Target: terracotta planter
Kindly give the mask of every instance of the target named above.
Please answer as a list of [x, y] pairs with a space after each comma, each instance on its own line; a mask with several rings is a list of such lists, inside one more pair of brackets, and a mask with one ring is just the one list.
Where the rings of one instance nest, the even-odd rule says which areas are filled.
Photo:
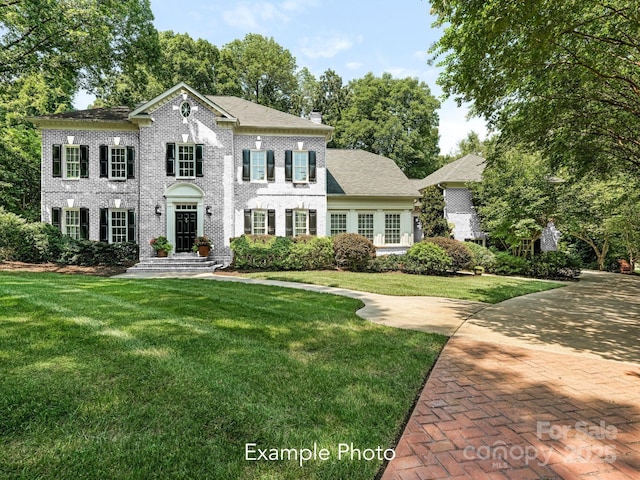
[[168, 252], [164, 250], [158, 250], [157, 253], [157, 257], [166, 257], [168, 256]]
[[208, 256], [210, 252], [210, 246], [199, 246], [198, 249], [198, 253], [200, 257], [208, 257]]

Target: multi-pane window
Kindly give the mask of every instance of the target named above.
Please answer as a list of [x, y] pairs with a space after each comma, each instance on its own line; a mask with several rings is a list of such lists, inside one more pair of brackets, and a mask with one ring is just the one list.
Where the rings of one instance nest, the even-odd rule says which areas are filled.
[[266, 211], [262, 210], [252, 210], [252, 233], [256, 235], [260, 235], [267, 234], [267, 215]]
[[401, 230], [400, 227], [400, 214], [385, 214], [385, 244], [399, 244], [401, 235], [400, 234]]
[[64, 150], [65, 154], [65, 178], [75, 179], [76, 178], [80, 178], [80, 146], [65, 146]]
[[65, 210], [64, 231], [66, 235], [74, 239], [80, 239], [80, 211], [77, 209], [69, 209]]
[[251, 181], [266, 181], [266, 151], [251, 151], [251, 158], [250, 162], [251, 168]]
[[330, 213], [330, 235], [335, 235], [347, 232], [347, 213]]
[[304, 210], [294, 210], [294, 224], [293, 235], [296, 236], [304, 235], [308, 234], [308, 211]]
[[358, 234], [363, 236], [367, 238], [373, 242], [374, 238], [374, 215], [371, 213], [359, 213], [358, 216]]
[[127, 241], [127, 210], [110, 210], [110, 237], [111, 243], [118, 243]]
[[111, 147], [110, 158], [110, 178], [115, 179], [127, 179], [127, 174], [126, 149], [123, 147]]
[[293, 151], [293, 183], [301, 183], [308, 182], [308, 167], [309, 163], [308, 159], [309, 157], [307, 151]]
[[193, 178], [196, 176], [195, 153], [195, 145], [178, 145], [178, 178]]

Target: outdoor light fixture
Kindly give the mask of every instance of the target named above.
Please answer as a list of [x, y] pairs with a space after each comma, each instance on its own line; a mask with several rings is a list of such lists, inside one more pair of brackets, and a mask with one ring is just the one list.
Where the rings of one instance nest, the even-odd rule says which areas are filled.
[[206, 206], [206, 207], [205, 211], [206, 215], [211, 216], [212, 214], [212, 207], [210, 206]]
[[161, 207], [158, 203], [155, 207], [155, 214], [159, 216], [162, 214], [161, 209]]

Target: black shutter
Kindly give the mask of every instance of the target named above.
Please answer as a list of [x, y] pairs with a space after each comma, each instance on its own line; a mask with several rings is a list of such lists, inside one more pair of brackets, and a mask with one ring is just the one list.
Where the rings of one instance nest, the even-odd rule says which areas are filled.
[[62, 209], [57, 207], [53, 207], [52, 210], [52, 222], [51, 222], [54, 227], [56, 227], [61, 230], [62, 229], [61, 218]]
[[275, 216], [275, 210], [268, 210], [267, 212], [267, 216], [268, 234], [274, 236], [275, 236], [275, 225], [276, 221]]
[[89, 145], [80, 145], [80, 178], [89, 178]]
[[176, 147], [175, 143], [166, 143], [166, 176], [175, 176], [175, 153]]
[[250, 150], [246, 149], [245, 148], [242, 152], [242, 180], [245, 181], [250, 181]]
[[316, 165], [316, 152], [314, 151], [310, 151], [308, 152], [309, 158], [309, 182], [316, 182], [317, 175], [316, 170], [317, 172]]
[[272, 150], [268, 150], [267, 153], [267, 181], [270, 182], [274, 182], [275, 180], [275, 162], [274, 151]]
[[285, 234], [288, 238], [293, 236], [293, 210], [291, 209], [286, 209], [285, 212], [285, 217], [286, 223], [285, 230]]
[[52, 145], [52, 155], [53, 177], [62, 177], [62, 145]]
[[109, 238], [108, 239], [109, 229], [109, 210], [104, 208], [100, 209], [100, 235], [99, 240], [102, 242], [108, 242]]
[[286, 150], [285, 153], [285, 181], [288, 182], [292, 182], [292, 151], [290, 150]]
[[89, 208], [80, 208], [80, 238], [87, 240], [89, 239]]
[[317, 211], [315, 210], [310, 210], [308, 211], [309, 219], [308, 217], [309, 234], [312, 235], [317, 235]]
[[128, 147], [126, 148], [127, 152], [127, 179], [134, 179], [135, 177], [135, 151], [134, 147]]
[[247, 234], [251, 234], [252, 232], [252, 210], [250, 209], [245, 209], [244, 212], [244, 233]]
[[129, 209], [127, 213], [128, 216], [127, 221], [127, 241], [130, 242], [136, 243], [136, 221], [135, 210]]
[[100, 175], [100, 178], [108, 178], [108, 154], [109, 150], [107, 145], [100, 145], [99, 150]]
[[203, 145], [198, 143], [195, 147], [196, 170], [196, 176], [198, 177], [202, 177], [203, 175]]

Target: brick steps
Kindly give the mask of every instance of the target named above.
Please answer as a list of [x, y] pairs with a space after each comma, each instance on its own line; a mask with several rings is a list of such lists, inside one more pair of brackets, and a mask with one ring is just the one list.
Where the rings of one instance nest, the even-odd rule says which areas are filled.
[[222, 267], [221, 263], [216, 261], [210, 257], [200, 257], [189, 254], [179, 254], [171, 257], [163, 257], [165, 258], [156, 257], [144, 259], [131, 268], [127, 269], [127, 273], [132, 273], [144, 271], [165, 272], [211, 272], [218, 268]]

